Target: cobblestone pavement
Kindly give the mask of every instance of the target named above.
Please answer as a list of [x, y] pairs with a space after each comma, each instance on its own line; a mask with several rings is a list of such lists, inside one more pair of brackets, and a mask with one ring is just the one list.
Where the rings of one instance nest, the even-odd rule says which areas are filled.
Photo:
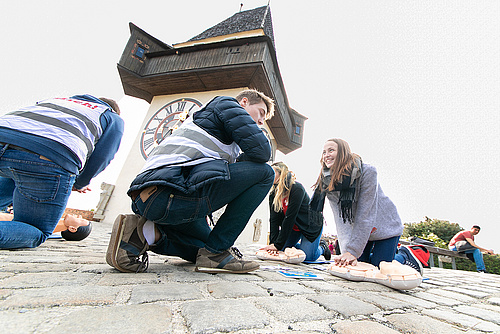
[[[141, 274], [123, 274], [106, 265], [105, 254], [112, 224], [94, 223], [92, 235], [80, 242], [49, 240], [39, 248], [31, 250], [0, 251], [0, 333], [227, 333], [469, 333], [500, 332], [500, 276], [434, 268], [425, 270], [423, 285], [413, 290], [403, 293], [374, 283], [352, 282], [334, 277], [312, 265], [290, 265], [273, 262], [262, 262], [262, 268], [250, 274], [222, 274], [214, 275], [194, 272], [194, 265], [176, 258], [151, 254], [149, 271]], [[278, 265], [314, 273], [322, 279], [297, 279], [284, 277], [275, 269]], [[239, 245], [246, 258], [252, 258], [259, 245]]]

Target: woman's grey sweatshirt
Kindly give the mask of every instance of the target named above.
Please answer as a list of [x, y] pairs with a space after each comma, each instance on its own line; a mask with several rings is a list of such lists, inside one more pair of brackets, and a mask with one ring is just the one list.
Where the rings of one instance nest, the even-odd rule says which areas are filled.
[[349, 252], [357, 258], [361, 255], [368, 241], [382, 240], [401, 235], [403, 231], [403, 226], [396, 207], [393, 203], [383, 192], [377, 180], [377, 172], [375, 167], [367, 164], [362, 164], [362, 173], [357, 182], [354, 202], [352, 207], [353, 217], [353, 222], [344, 222], [340, 214], [339, 191], [328, 192], [327, 196], [334, 215], [341, 253]]

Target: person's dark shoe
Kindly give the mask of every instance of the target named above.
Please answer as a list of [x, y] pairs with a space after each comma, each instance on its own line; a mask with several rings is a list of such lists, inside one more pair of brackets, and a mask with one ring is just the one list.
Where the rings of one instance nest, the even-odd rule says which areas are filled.
[[404, 264], [409, 266], [416, 270], [420, 273], [421, 276], [423, 276], [423, 269], [422, 264], [420, 261], [407, 246], [400, 246], [400, 247], [397, 252], [403, 255], [405, 259], [405, 263]]
[[324, 240], [320, 240], [320, 247], [321, 247], [323, 251], [322, 255], [324, 256], [325, 260], [329, 261], [331, 258], [331, 252], [329, 248], [328, 249], [328, 245]]
[[204, 248], [199, 249], [197, 256], [195, 271], [207, 273], [246, 273], [255, 270], [259, 268], [259, 264], [253, 261], [246, 261], [242, 259], [242, 255], [237, 248], [231, 246], [231, 248], [220, 253], [213, 253]]
[[113, 226], [111, 236], [106, 255], [106, 262], [111, 266], [123, 272], [143, 272], [147, 270], [149, 262], [147, 251], [149, 247], [147, 242], [143, 234], [143, 228], [146, 218], [134, 214], [120, 215], [116, 219]]

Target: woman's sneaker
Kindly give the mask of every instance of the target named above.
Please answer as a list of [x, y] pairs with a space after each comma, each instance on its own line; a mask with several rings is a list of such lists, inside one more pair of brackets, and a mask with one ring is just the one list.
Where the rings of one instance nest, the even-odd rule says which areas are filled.
[[246, 273], [255, 270], [259, 268], [259, 264], [253, 261], [246, 261], [242, 259], [242, 255], [238, 249], [232, 246], [231, 248], [220, 253], [213, 253], [204, 248], [199, 249], [196, 260], [196, 264], [195, 271], [207, 273]]
[[148, 245], [143, 234], [143, 226], [147, 219], [138, 215], [130, 214], [125, 215], [121, 214], [116, 218], [113, 226], [111, 236], [106, 255], [106, 262], [111, 266], [123, 272], [143, 272], [147, 269], [149, 262], [147, 251]]

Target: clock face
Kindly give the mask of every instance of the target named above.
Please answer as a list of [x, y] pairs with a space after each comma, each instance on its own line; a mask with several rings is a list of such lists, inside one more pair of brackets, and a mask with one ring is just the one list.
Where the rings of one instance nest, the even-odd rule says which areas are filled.
[[148, 121], [143, 130], [140, 142], [140, 148], [142, 156], [146, 159], [154, 148], [166, 137], [170, 135], [175, 129], [180, 126], [187, 116], [200, 109], [202, 105], [201, 102], [191, 98], [182, 98], [170, 102], [158, 110]]

